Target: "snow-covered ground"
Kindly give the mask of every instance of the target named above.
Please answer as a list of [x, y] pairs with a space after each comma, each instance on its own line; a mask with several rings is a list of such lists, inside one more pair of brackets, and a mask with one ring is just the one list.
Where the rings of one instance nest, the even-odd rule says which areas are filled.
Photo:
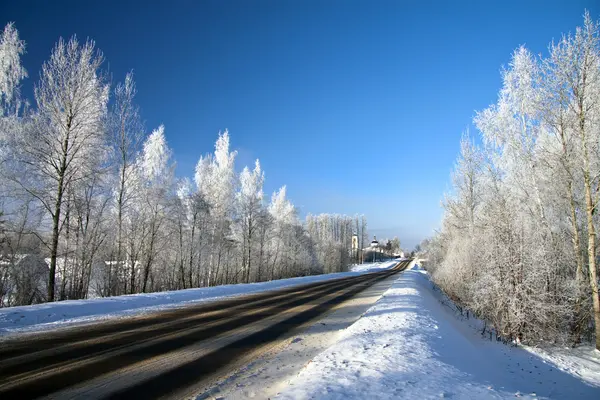
[[575, 348], [555, 348], [545, 349], [541, 348], [523, 347], [528, 351], [536, 355], [542, 359], [557, 366], [558, 368], [591, 384], [600, 387], [600, 352], [596, 350], [593, 346], [588, 345]]
[[433, 289], [425, 271], [414, 269], [401, 274], [394, 284], [364, 316], [346, 330], [337, 343], [313, 359], [279, 395], [277, 399], [387, 399], [391, 398], [422, 399], [440, 398], [467, 399], [549, 398], [556, 399], [600, 399], [600, 353], [590, 349], [581, 360], [577, 354], [565, 351], [562, 357], [551, 350], [544, 359], [524, 349], [512, 347], [483, 339], [477, 330], [458, 318], [439, 301], [441, 294]]
[[363, 264], [353, 265], [348, 269], [353, 272], [373, 272], [380, 269], [384, 269], [389, 268], [394, 265], [398, 262], [404, 260], [403, 258], [399, 258], [391, 261], [387, 261], [372, 263], [367, 263]]
[[246, 365], [222, 377], [209, 388], [202, 388], [197, 400], [210, 399], [244, 400], [255, 399], [271, 399], [315, 357], [336, 343], [347, 328], [357, 321], [367, 310], [373, 306], [392, 285], [396, 276], [392, 276], [374, 284], [349, 300], [335, 306], [324, 315], [313, 321], [310, 325], [288, 337], [282, 337], [280, 341]]
[[283, 288], [350, 276], [355, 276], [393, 266], [397, 261], [358, 265], [352, 267], [350, 272], [329, 274], [287, 279], [251, 284], [226, 285], [214, 287], [122, 296], [84, 300], [65, 301], [28, 306], [13, 307], [0, 309], [0, 336], [15, 333], [49, 330], [67, 326], [135, 315], [139, 315], [201, 302], [220, 300], [224, 298]]

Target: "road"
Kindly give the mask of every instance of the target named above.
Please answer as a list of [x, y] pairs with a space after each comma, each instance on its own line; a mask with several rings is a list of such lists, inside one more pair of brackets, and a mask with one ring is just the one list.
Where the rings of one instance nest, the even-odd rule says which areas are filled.
[[241, 360], [250, 356], [279, 338], [311, 321], [375, 283], [406, 268], [411, 261], [402, 261], [392, 269], [353, 277], [336, 279], [274, 291], [266, 292], [139, 317], [98, 324], [4, 341], [0, 345], [0, 399], [61, 398], [179, 398], [191, 396], [202, 383], [217, 376]]

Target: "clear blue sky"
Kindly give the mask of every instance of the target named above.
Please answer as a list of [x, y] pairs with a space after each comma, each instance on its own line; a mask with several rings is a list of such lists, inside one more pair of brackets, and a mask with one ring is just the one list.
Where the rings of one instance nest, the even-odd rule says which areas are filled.
[[218, 131], [229, 128], [233, 147], [239, 151], [238, 169], [259, 157], [266, 173], [265, 192], [269, 193], [287, 183], [289, 196], [304, 214], [310, 212], [365, 213], [372, 233], [382, 236], [398, 235], [405, 246], [412, 247], [439, 226], [442, 214], [440, 200], [449, 187], [449, 177], [458, 151], [461, 132], [468, 127], [475, 112], [495, 101], [501, 81], [499, 72], [517, 46], [525, 44], [535, 53], [545, 52], [550, 41], [580, 25], [586, 8], [596, 20], [600, 17], [598, 1], [326, 1], [301, 0], [257, 1], [51, 1], [1, 0], [0, 23], [14, 21], [28, 48], [23, 61], [31, 77], [24, 84], [24, 92], [30, 95], [32, 85], [58, 37], [93, 38], [106, 57], [108, 69], [116, 82], [133, 68], [139, 92], [138, 100], [148, 131], [164, 122], [168, 141], [178, 162], [178, 175], [192, 176], [198, 156], [212, 150]]

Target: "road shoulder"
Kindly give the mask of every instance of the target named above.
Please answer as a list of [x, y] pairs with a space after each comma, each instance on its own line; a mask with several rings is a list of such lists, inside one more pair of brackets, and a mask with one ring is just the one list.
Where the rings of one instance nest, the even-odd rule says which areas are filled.
[[333, 345], [341, 338], [344, 330], [356, 322], [367, 310], [373, 306], [392, 285], [397, 275], [392, 276], [369, 287], [351, 299], [337, 306], [321, 318], [283, 338], [262, 351], [259, 355], [253, 355], [253, 360], [240, 366], [233, 372], [216, 380], [210, 388], [202, 389], [203, 393], [196, 399], [241, 399], [258, 398], [262, 399], [271, 398], [285, 388], [289, 383], [313, 358]]

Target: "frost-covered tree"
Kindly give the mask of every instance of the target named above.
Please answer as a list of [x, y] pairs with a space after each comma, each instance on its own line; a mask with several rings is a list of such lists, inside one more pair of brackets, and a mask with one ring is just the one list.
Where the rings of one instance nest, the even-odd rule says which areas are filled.
[[450, 246], [454, 249], [451, 257], [446, 258], [444, 268], [440, 268], [437, 278], [448, 288], [448, 293], [456, 300], [468, 298], [468, 288], [461, 284], [473, 278], [477, 268], [476, 253], [477, 255], [476, 236], [481, 233], [477, 229], [478, 214], [482, 200], [482, 194], [484, 190], [483, 179], [483, 157], [480, 149], [475, 146], [467, 131], [462, 137], [460, 145], [460, 155], [452, 175], [452, 180], [454, 193], [446, 196], [443, 204], [446, 211], [444, 225], [454, 233]]
[[61, 252], [63, 256], [59, 271], [59, 299], [78, 299], [87, 297], [94, 266], [100, 259], [103, 247], [109, 234], [111, 222], [107, 217], [107, 209], [112, 198], [110, 188], [106, 181], [106, 174], [92, 174], [88, 178], [78, 181], [68, 188], [65, 203], [65, 217], [62, 230], [61, 241]]
[[401, 249], [401, 243], [399, 238], [398, 237], [394, 237], [391, 242], [391, 251], [395, 254], [396, 254], [400, 253]]
[[356, 263], [362, 263], [364, 257], [363, 253], [363, 249], [366, 248], [369, 241], [369, 236], [367, 228], [367, 221], [365, 215], [356, 215], [354, 219], [355, 219], [354, 228], [354, 232], [357, 236], [358, 242], [358, 251], [356, 255]]
[[199, 190], [197, 190], [189, 179], [184, 179], [179, 182], [177, 192], [177, 203], [178, 205], [176, 215], [177, 219], [178, 245], [180, 252], [178, 259], [181, 288], [200, 286], [202, 271], [202, 255], [205, 250], [206, 246], [205, 240], [209, 214], [210, 210], [207, 203]]
[[[273, 226], [273, 233], [270, 240], [270, 255], [269, 276], [272, 280], [275, 276], [282, 276], [282, 270], [288, 270], [288, 259], [290, 254], [291, 240], [294, 228], [299, 225], [296, 209], [293, 205], [287, 198], [287, 188], [285, 185], [272, 195], [268, 210]], [[276, 275], [276, 271], [279, 266], [279, 270]]]
[[[9, 175], [11, 166], [4, 165], [9, 152], [8, 143], [11, 136], [20, 136], [22, 128], [21, 119], [18, 114], [21, 102], [19, 89], [21, 81], [28, 75], [21, 64], [21, 57], [25, 51], [25, 42], [19, 39], [18, 32], [12, 23], [8, 23], [0, 35], [0, 172], [2, 172], [2, 168], [8, 168]], [[2, 191], [7, 191], [6, 184], [3, 179], [0, 187]]]
[[21, 57], [25, 52], [25, 42], [19, 38], [19, 34], [13, 23], [8, 23], [0, 36], [0, 117], [18, 112], [20, 101], [19, 85], [22, 80], [27, 77], [27, 72], [21, 64]]
[[48, 246], [50, 253], [50, 264], [48, 284], [48, 300], [53, 301], [55, 297], [55, 280], [63, 207], [67, 190], [71, 186], [95, 173], [100, 162], [105, 153], [105, 125], [108, 96], [108, 88], [99, 70], [103, 60], [102, 54], [96, 50], [92, 40], [82, 44], [74, 37], [67, 42], [61, 39], [54, 48], [49, 60], [43, 65], [39, 83], [35, 87], [36, 112], [27, 122], [22, 134], [12, 136], [12, 148], [15, 152], [15, 159], [23, 175], [13, 177], [13, 181], [19, 184], [23, 190], [38, 200], [47, 211], [51, 219], [51, 232]]
[[592, 299], [596, 339], [596, 348], [600, 350], [600, 299], [596, 250], [597, 240], [595, 215], [599, 200], [600, 185], [600, 48], [599, 26], [586, 12], [583, 27], [577, 29], [575, 34], [566, 36], [552, 48], [552, 59], [556, 66], [554, 70], [561, 84], [565, 89], [562, 100], [572, 113], [572, 139], [577, 149], [576, 168], [580, 170], [583, 176], [584, 208], [586, 219], [587, 241], [587, 258], [590, 288], [592, 293]]
[[259, 160], [256, 160], [255, 167], [251, 172], [246, 166], [240, 174], [240, 188], [236, 198], [238, 225], [236, 231], [239, 238], [242, 244], [242, 270], [247, 284], [250, 280], [250, 272], [252, 268], [252, 251], [255, 244], [255, 237], [261, 215], [263, 196], [263, 192], [264, 174], [261, 169]]
[[210, 231], [211, 243], [209, 250], [209, 261], [206, 278], [206, 284], [210, 286], [221, 268], [221, 264], [223, 252], [227, 251], [226, 246], [231, 223], [235, 197], [234, 193], [235, 175], [234, 164], [237, 152], [229, 150], [229, 133], [226, 131], [219, 135], [215, 147], [214, 156], [207, 156], [200, 159], [196, 169], [196, 182], [199, 192], [205, 200], [210, 210], [211, 227]]
[[[9, 23], [0, 37], [0, 171], [2, 175], [0, 208], [0, 307], [61, 299], [72, 299], [256, 281], [334, 271], [345, 270], [350, 262], [350, 243], [354, 220], [345, 216], [323, 215], [316, 218], [317, 224], [302, 224], [284, 188], [275, 193], [268, 207], [263, 200], [264, 174], [258, 161], [253, 170], [246, 168], [238, 176], [235, 166], [236, 152], [231, 150], [229, 132], [219, 133], [213, 153], [200, 157], [193, 180], [184, 177], [175, 181], [173, 157], [162, 125], [145, 138], [140, 112], [135, 103], [136, 89], [131, 72], [111, 92], [100, 69], [103, 59], [91, 40], [81, 44], [74, 36], [70, 41], [59, 40], [42, 70], [34, 91], [35, 103], [30, 107], [22, 107], [19, 86], [26, 74], [21, 65], [24, 45], [13, 25]], [[357, 233], [366, 241], [366, 218], [356, 218]]]
[[600, 46], [598, 26], [586, 13], [583, 27], [552, 45], [548, 58], [535, 57], [524, 47], [517, 49], [503, 75], [503, 83], [497, 103], [477, 114], [474, 122], [481, 134], [482, 149], [462, 141], [459, 162], [453, 176], [453, 190], [446, 200], [442, 229], [424, 245], [431, 263], [430, 270], [435, 281], [454, 299], [491, 323], [495, 331], [504, 338], [534, 342], [539, 340], [578, 343], [583, 338], [593, 336], [588, 326], [595, 325], [596, 346], [600, 348], [600, 300], [598, 296], [597, 233], [599, 220], [596, 215], [600, 190]]
[[114, 190], [114, 211], [116, 219], [116, 230], [114, 255], [112, 256], [109, 264], [108, 279], [107, 283], [110, 291], [114, 290], [112, 264], [114, 260], [116, 268], [122, 268], [123, 264], [124, 234], [128, 229], [126, 222], [126, 215], [129, 204], [134, 196], [133, 174], [135, 160], [141, 149], [143, 129], [138, 109], [134, 102], [136, 94], [136, 86], [131, 72], [126, 75], [124, 82], [117, 84], [114, 90], [114, 103], [110, 121], [112, 152], [112, 163], [117, 179]]
[[319, 263], [325, 273], [338, 272], [345, 271], [351, 262], [351, 243], [354, 221], [351, 217], [339, 215], [323, 214], [316, 216], [309, 214], [306, 220], [306, 225], [310, 236], [315, 242], [317, 257]]
[[[137, 170], [140, 176], [138, 181], [139, 185], [136, 189], [140, 194], [137, 205], [139, 214], [143, 216], [143, 226], [141, 265], [141, 291], [146, 292], [149, 288], [149, 279], [152, 278], [151, 272], [154, 264], [164, 246], [165, 241], [160, 240], [166, 238], [167, 231], [164, 227], [171, 207], [170, 196], [172, 188], [174, 175], [174, 166], [171, 162], [171, 151], [167, 144], [164, 132], [164, 126], [162, 125], [150, 134], [143, 145], [143, 150], [136, 163]], [[134, 270], [132, 276], [136, 276]], [[134, 260], [132, 267], [136, 264]]]

